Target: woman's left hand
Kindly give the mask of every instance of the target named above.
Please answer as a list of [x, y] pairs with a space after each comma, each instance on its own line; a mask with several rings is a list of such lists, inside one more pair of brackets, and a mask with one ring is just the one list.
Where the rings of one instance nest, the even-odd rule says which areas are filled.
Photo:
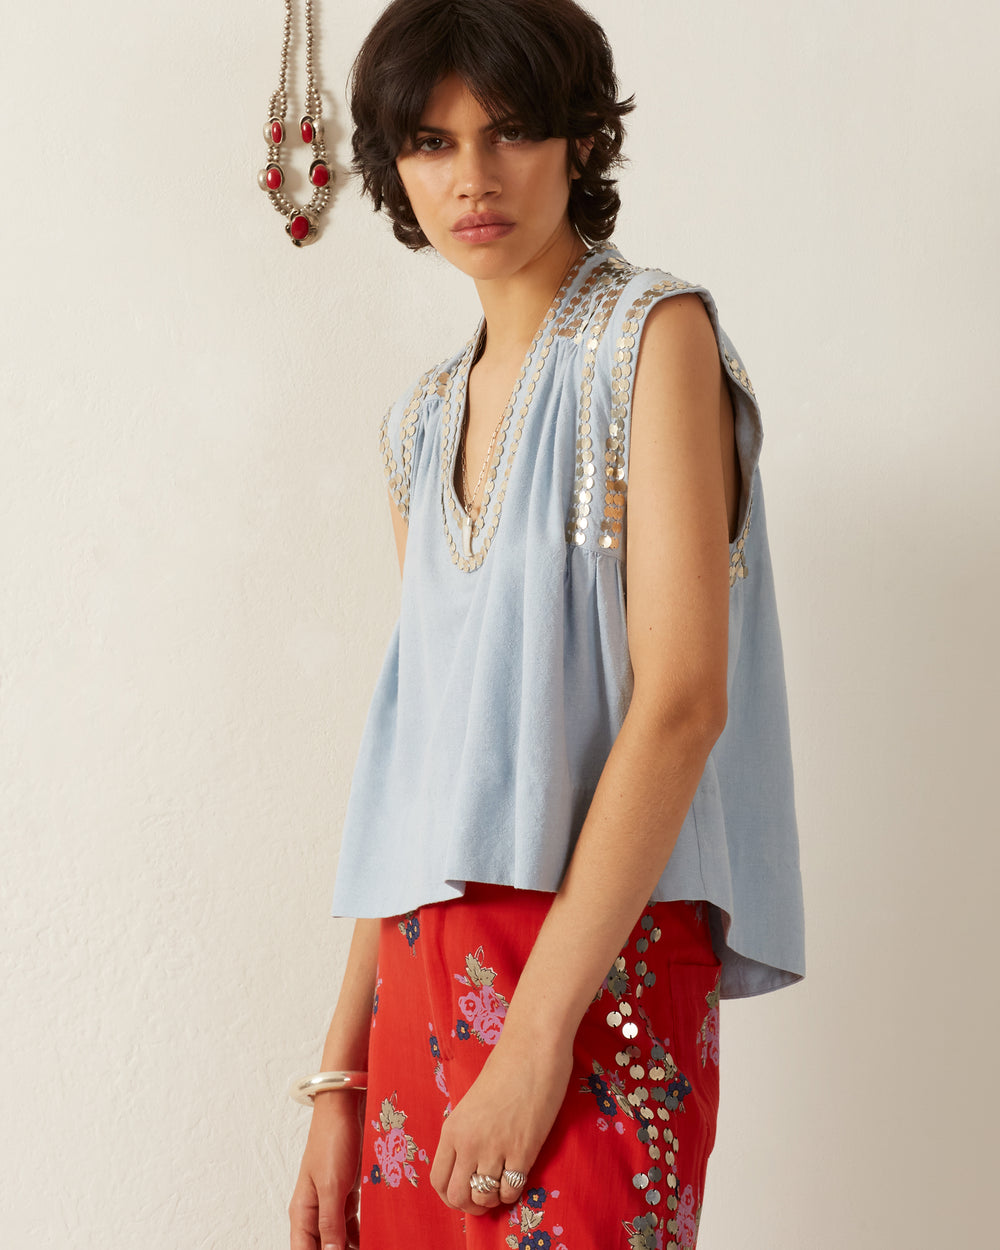
[[[572, 1066], [572, 1046], [545, 1049], [502, 1034], [476, 1080], [444, 1123], [430, 1175], [431, 1183], [446, 1205], [476, 1216], [490, 1208], [518, 1201], [522, 1190], [513, 1188], [502, 1174], [505, 1169], [528, 1175], [552, 1127], [564, 1099]], [[470, 1180], [475, 1173], [501, 1180], [500, 1190], [485, 1195], [471, 1189]]]

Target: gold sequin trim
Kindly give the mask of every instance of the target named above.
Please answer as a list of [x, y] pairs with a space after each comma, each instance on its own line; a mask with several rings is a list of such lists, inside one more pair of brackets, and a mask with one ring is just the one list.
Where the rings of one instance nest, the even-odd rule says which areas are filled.
[[[616, 279], [617, 275], [626, 274], [630, 277], [640, 271], [618, 256], [607, 256], [591, 273], [557, 320], [552, 329], [561, 337], [572, 339], [579, 345], [583, 343], [586, 328], [594, 320], [596, 303], [606, 299], [607, 289]], [[599, 255], [605, 248], [601, 245], [591, 250], [590, 256]]]
[[724, 347], [724, 357], [727, 368], [732, 376], [748, 393], [751, 397], [756, 398], [754, 390], [749, 377], [739, 360]]
[[[439, 379], [439, 393], [444, 399], [442, 418], [441, 452], [442, 506], [444, 526], [453, 564], [464, 572], [471, 572], [481, 567], [496, 534], [516, 453], [538, 384], [560, 327], [600, 277], [605, 265], [599, 266], [568, 305], [563, 307], [565, 296], [587, 261], [602, 249], [598, 248], [584, 253], [567, 274], [529, 348], [503, 416], [486, 482], [481, 510], [472, 527], [472, 543], [481, 540], [481, 545], [467, 558], [455, 538], [453, 530], [461, 531], [466, 515], [454, 493], [454, 461], [464, 415], [469, 368], [480, 334], [473, 336], [455, 370]], [[498, 479], [509, 432], [510, 446], [502, 476]], [[523, 390], [523, 400], [515, 423], [513, 417]], [[620, 266], [622, 262], [609, 258], [608, 263]]]
[[[750, 530], [753, 505], [752, 493], [747, 504], [747, 512], [743, 528], [735, 543], [731, 554], [730, 573], [730, 588], [734, 587], [738, 581], [746, 579], [749, 572], [745, 554], [745, 548]], [[755, 392], [747, 372], [736, 355], [730, 349], [730, 345], [726, 341], [723, 346], [723, 355], [726, 366], [733, 380], [756, 402]]]
[[[582, 373], [577, 436], [575, 477], [571, 508], [567, 523], [566, 537], [569, 544], [584, 545], [595, 494], [597, 467], [592, 436], [591, 409], [597, 353], [622, 291], [639, 270], [619, 264], [616, 272], [607, 274], [602, 301], [586, 331], [587, 338]], [[586, 334], [581, 325], [575, 332], [576, 341], [582, 343]]]
[[627, 423], [629, 415], [632, 381], [634, 369], [633, 361], [642, 323], [651, 304], [663, 295], [692, 289], [692, 284], [671, 277], [653, 285], [638, 298], [626, 316], [616, 348], [611, 383], [611, 418], [605, 448], [605, 502], [599, 545], [606, 550], [619, 550], [624, 531], [627, 488], [625, 452]]
[[[619, 550], [624, 532], [627, 494], [626, 433], [634, 371], [634, 359], [643, 320], [651, 304], [664, 295], [693, 289], [692, 284], [671, 277], [653, 285], [632, 306], [623, 323], [621, 336], [617, 342], [611, 380], [611, 416], [605, 448], [604, 488], [605, 498], [599, 545], [606, 550]], [[585, 544], [596, 484], [590, 416], [596, 350], [610, 316], [601, 323], [600, 335], [589, 343], [584, 365], [577, 450], [577, 470], [572, 504], [567, 527], [567, 541], [579, 545]], [[751, 497], [743, 529], [731, 554], [730, 587], [749, 576], [744, 547], [749, 535], [752, 511]], [[755, 400], [755, 393], [748, 374], [736, 355], [724, 345], [723, 358], [730, 375]]]
[[748, 505], [746, 518], [743, 529], [735, 544], [731, 557], [730, 570], [730, 588], [734, 587], [738, 581], [746, 579], [748, 575], [748, 567], [745, 555], [745, 546], [749, 535], [753, 506], [753, 499], [751, 495]]
[[389, 430], [389, 422], [392, 416], [392, 409], [387, 413], [381, 424], [379, 444], [388, 486], [394, 502], [404, 520], [408, 519], [409, 507], [409, 493], [414, 439], [421, 401], [433, 374], [433, 370], [423, 375], [403, 413], [400, 424], [401, 464], [397, 465], [394, 455]]

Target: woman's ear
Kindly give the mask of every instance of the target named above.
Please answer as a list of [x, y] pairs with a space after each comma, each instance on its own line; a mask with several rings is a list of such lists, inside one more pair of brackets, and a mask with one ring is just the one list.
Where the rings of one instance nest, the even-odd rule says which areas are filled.
[[[594, 136], [591, 136], [583, 139], [576, 140], [577, 163], [581, 166], [586, 166], [595, 142]], [[572, 172], [572, 178], [576, 179], [580, 177], [580, 170], [574, 165]]]

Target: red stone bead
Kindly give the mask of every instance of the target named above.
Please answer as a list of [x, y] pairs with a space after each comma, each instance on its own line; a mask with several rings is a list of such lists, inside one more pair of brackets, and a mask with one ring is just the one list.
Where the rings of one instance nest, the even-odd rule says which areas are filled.
[[283, 180], [283, 175], [281, 169], [275, 165], [271, 165], [266, 172], [266, 180], [269, 191], [277, 191], [282, 186]]
[[300, 213], [292, 218], [290, 225], [290, 234], [292, 238], [301, 241], [308, 235], [310, 227], [310, 220]]
[[280, 120], [273, 119], [271, 123], [270, 128], [272, 142], [276, 145], [282, 144], [284, 133], [283, 125]]
[[310, 144], [313, 142], [315, 133], [313, 123], [311, 119], [306, 117], [301, 120], [301, 135], [304, 142]]
[[310, 179], [313, 185], [320, 187], [326, 186], [330, 180], [330, 172], [328, 166], [321, 161], [317, 161], [312, 166], [310, 172]]

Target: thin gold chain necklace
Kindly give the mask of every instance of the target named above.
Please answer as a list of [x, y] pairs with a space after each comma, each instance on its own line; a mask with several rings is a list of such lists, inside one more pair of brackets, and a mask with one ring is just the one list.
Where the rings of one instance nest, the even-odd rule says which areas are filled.
[[[467, 388], [466, 395], [466, 411], [460, 436], [462, 444], [462, 505], [464, 514], [462, 521], [463, 552], [466, 558], [471, 558], [474, 520], [472, 512], [488, 468], [492, 461], [497, 440], [505, 421], [511, 414], [514, 404], [514, 392], [502, 411], [492, 436], [473, 493], [469, 496], [467, 466], [467, 437], [470, 414]], [[580, 256], [576, 254], [566, 267], [557, 286], [553, 302], [559, 297], [567, 278]], [[485, 349], [486, 337], [485, 331], [474, 353], [469, 369], [469, 380], [473, 368], [481, 359]]]
[[[468, 430], [471, 414], [467, 400], [466, 418], [462, 439], [462, 502], [467, 517], [471, 522], [474, 507], [488, 467], [492, 460], [497, 439], [507, 412], [506, 406], [502, 411], [491, 438], [474, 488], [470, 496], [468, 485], [467, 450]], [[481, 359], [485, 346], [485, 334], [477, 348], [470, 367], [470, 372]]]

